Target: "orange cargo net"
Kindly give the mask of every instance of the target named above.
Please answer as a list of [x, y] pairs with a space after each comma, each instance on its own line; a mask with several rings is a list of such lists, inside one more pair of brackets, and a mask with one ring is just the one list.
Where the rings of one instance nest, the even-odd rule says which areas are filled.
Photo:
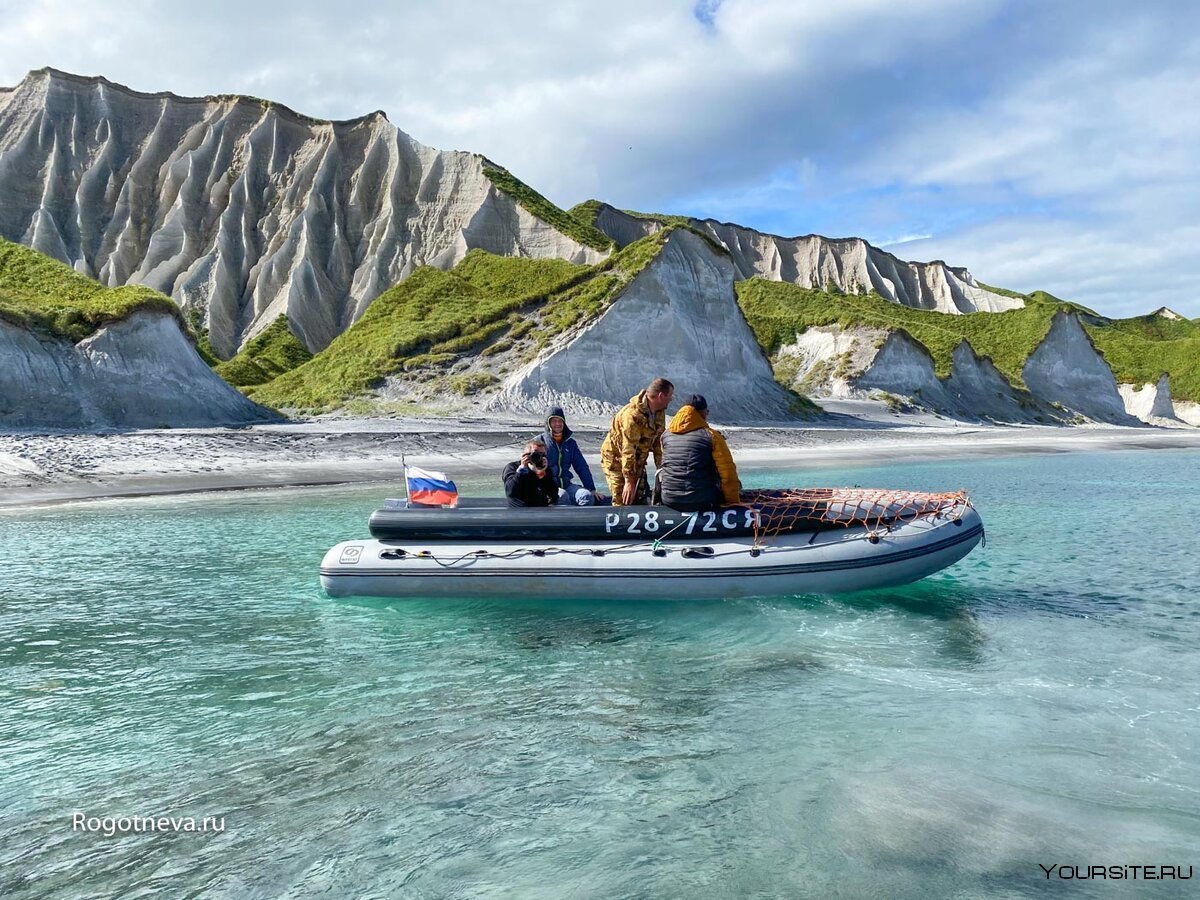
[[935, 493], [882, 489], [848, 488], [801, 488], [797, 489], [767, 489], [742, 491], [741, 503], [758, 510], [756, 537], [768, 537], [792, 531], [810, 529], [817, 523], [826, 526], [865, 526], [877, 529], [922, 517], [944, 516], [951, 519], [959, 518], [971, 504], [966, 491]]

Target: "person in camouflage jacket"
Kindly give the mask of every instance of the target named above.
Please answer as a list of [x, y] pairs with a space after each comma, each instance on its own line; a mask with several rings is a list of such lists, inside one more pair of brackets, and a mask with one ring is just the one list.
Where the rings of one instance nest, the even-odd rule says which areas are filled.
[[650, 455], [654, 456], [656, 467], [661, 465], [662, 455], [661, 438], [666, 426], [665, 411], [673, 396], [673, 385], [665, 379], [659, 378], [637, 395], [613, 418], [611, 427], [601, 447], [601, 464], [612, 495], [613, 505], [634, 505], [648, 502], [649, 491], [646, 468]]

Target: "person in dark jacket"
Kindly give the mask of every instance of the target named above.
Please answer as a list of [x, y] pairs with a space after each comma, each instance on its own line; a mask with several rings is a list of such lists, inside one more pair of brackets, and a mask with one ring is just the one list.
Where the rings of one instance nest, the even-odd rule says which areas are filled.
[[503, 480], [509, 507], [549, 507], [558, 501], [558, 488], [549, 471], [545, 445], [537, 439], [526, 444], [523, 455], [519, 461], [510, 462], [503, 471]]
[[726, 441], [720, 433], [710, 427], [707, 422], [708, 406], [703, 395], [694, 395], [675, 414], [663, 436], [663, 461], [659, 472], [662, 502], [676, 509], [687, 512], [711, 509], [727, 504], [737, 504], [740, 499], [740, 484], [734, 462]]
[[[546, 446], [550, 473], [554, 478], [560, 492], [558, 503], [562, 505], [590, 506], [602, 502], [604, 498], [597, 490], [589, 467], [565, 420], [565, 414], [561, 407], [556, 406], [549, 409], [546, 420], [547, 429], [541, 437]], [[577, 475], [582, 487], [572, 481], [572, 471]]]

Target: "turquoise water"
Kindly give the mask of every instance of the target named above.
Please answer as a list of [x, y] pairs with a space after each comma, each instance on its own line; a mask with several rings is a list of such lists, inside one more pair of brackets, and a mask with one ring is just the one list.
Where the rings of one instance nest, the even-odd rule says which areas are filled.
[[[317, 561], [332, 542], [365, 534], [365, 517], [386, 491], [371, 487], [96, 502], [0, 515], [0, 897], [60, 896], [847, 896], [1016, 896], [1056, 887], [1071, 896], [1182, 895], [1199, 882], [1048, 883], [1038, 865], [1200, 865], [1200, 607], [1196, 607], [1200, 454], [1185, 450], [1004, 458], [813, 472], [756, 472], [750, 484], [817, 483], [971, 490], [988, 527], [988, 543], [955, 567], [916, 586], [849, 597], [795, 597], [693, 604], [328, 600], [316, 584]], [[73, 815], [223, 817], [223, 832], [113, 833], [72, 831]]]

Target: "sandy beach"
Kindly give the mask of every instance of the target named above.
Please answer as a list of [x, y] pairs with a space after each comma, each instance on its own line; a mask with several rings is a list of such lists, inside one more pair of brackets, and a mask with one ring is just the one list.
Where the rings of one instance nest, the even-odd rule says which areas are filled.
[[[167, 429], [98, 434], [0, 433], [0, 507], [15, 507], [96, 498], [224, 490], [394, 481], [401, 474], [403, 462], [466, 475], [500, 469], [539, 426], [532, 417], [439, 419], [333, 418], [233, 429]], [[816, 424], [791, 427], [723, 427], [738, 462], [742, 467], [801, 466], [827, 467], [862, 462], [1115, 449], [1200, 448], [1200, 430], [1108, 427], [1024, 427], [964, 424], [929, 416], [892, 416], [856, 406]], [[598, 451], [608, 423], [595, 420], [572, 424], [581, 447], [598, 470]]]

